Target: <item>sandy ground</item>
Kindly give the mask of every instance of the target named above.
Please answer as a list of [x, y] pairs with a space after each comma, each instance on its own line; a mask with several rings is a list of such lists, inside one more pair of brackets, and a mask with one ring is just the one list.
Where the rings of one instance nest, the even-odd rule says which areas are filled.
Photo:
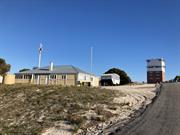
[[[156, 93], [155, 91], [156, 89], [155, 85], [151, 85], [145, 84], [143, 85], [133, 85], [108, 87], [100, 87], [103, 89], [111, 89], [121, 93], [120, 95], [115, 98], [114, 99], [112, 102], [117, 103], [116, 109], [110, 109], [105, 105], [104, 104], [103, 108], [112, 113], [116, 115], [115, 116], [104, 122], [93, 126], [88, 128], [86, 133], [84, 134], [91, 135], [96, 135], [103, 132], [106, 134], [106, 129], [111, 126], [122, 121], [127, 121], [134, 112], [150, 103], [151, 103], [152, 99], [155, 97]], [[71, 127], [69, 127], [61, 123], [59, 127], [60, 128], [51, 128], [45, 131], [42, 135], [68, 135], [72, 134], [70, 131]], [[91, 117], [91, 115], [96, 115], [93, 111], [92, 112], [88, 112], [85, 114], [84, 115]], [[78, 131], [77, 135], [81, 135], [83, 133], [79, 132]], [[123, 97], [122, 95], [123, 92]]]
[[136, 85], [116, 86], [110, 87], [112, 86], [106, 87], [101, 87], [107, 89], [112, 89], [120, 92], [124, 94], [123, 98], [122, 96], [121, 96], [114, 98], [114, 100], [112, 102], [119, 104], [119, 105], [116, 110], [107, 110], [117, 115], [118, 116], [110, 118], [109, 120], [104, 123], [99, 124], [99, 126], [89, 128], [87, 134], [89, 135], [93, 135], [98, 134], [104, 132], [103, 134], [109, 133], [105, 131], [107, 128], [117, 123], [128, 121], [133, 113], [139, 109], [143, 107], [145, 107], [153, 101], [151, 100], [155, 97], [156, 93], [156, 89], [155, 85], [149, 84], [146, 84], [142, 85]]
[[70, 131], [72, 130], [72, 126], [68, 125], [63, 122], [59, 122], [61, 123], [57, 123], [56, 126], [57, 127], [53, 127], [45, 130], [43, 134], [42, 132], [42, 135], [72, 135], [72, 133]]
[[134, 85], [128, 86], [130, 85], [124, 86], [107, 87], [101, 87], [103, 88], [116, 90], [125, 94], [127, 96], [123, 97], [119, 97], [114, 99], [114, 102], [121, 103], [129, 103], [132, 108], [133, 110], [133, 108], [137, 108], [138, 109], [141, 105], [142, 102], [146, 102], [144, 103], [148, 104], [152, 101], [151, 100], [155, 95], [155, 85], [153, 84], [146, 84], [142, 85]]

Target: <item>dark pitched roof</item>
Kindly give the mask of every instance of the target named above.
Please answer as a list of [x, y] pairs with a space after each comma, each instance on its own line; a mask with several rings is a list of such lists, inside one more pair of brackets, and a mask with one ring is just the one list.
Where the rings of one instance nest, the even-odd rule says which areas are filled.
[[89, 73], [84, 71], [74, 66], [70, 65], [63, 65], [59, 66], [53, 66], [53, 70], [52, 71], [48, 70], [51, 68], [48, 66], [44, 67], [31, 70], [29, 70], [21, 72], [15, 73], [18, 74], [75, 74], [80, 73], [91, 74]]

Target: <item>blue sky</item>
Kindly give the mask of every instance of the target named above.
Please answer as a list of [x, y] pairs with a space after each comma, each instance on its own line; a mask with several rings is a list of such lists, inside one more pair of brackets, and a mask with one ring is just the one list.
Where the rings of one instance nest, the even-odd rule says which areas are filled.
[[53, 61], [55, 65], [75, 65], [87, 71], [90, 71], [90, 47], [93, 46], [94, 50], [93, 71], [95, 74], [100, 75], [110, 68], [115, 67], [120, 68], [126, 71], [134, 81], [146, 81], [146, 59], [151, 58], [157, 58], [161, 57], [165, 58], [167, 67], [167, 79], [171, 79], [180, 72], [180, 0], [52, 0], [0, 0], [0, 57], [5, 58], [12, 66], [11, 72], [13, 73], [23, 68], [31, 68], [38, 65], [38, 48], [41, 40], [44, 46], [42, 65], [48, 65], [50, 61]]

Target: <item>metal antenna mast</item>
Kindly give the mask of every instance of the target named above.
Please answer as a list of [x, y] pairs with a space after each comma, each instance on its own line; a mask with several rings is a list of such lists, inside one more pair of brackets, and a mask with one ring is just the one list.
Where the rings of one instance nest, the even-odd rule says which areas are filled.
[[39, 51], [39, 55], [38, 68], [42, 67], [41, 66], [42, 53], [43, 49], [43, 45], [44, 44], [40, 43]]

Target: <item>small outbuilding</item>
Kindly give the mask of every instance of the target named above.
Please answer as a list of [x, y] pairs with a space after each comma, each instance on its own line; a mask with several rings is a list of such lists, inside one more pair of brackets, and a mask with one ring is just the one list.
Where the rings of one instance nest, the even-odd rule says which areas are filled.
[[7, 74], [6, 76], [5, 74], [4, 83], [5, 84], [10, 85], [15, 84], [15, 75], [13, 74]]
[[3, 77], [1, 75], [0, 78], [0, 83], [3, 84], [1, 83], [9, 85], [15, 84], [15, 75], [13, 74], [9, 74], [8, 72], [8, 74], [4, 76], [4, 81], [3, 82]]

